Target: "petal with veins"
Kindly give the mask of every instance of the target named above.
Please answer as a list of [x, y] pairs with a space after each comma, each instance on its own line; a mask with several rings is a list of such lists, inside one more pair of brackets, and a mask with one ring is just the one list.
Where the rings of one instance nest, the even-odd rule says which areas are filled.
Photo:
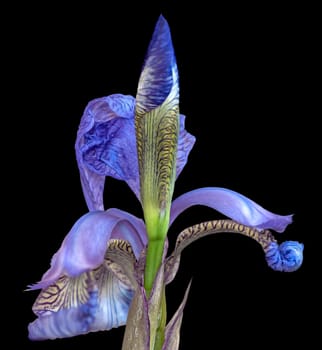
[[106, 330], [126, 324], [128, 311], [133, 295], [133, 290], [128, 288], [104, 265], [98, 268], [90, 272], [86, 272], [77, 277], [72, 278], [65, 276], [61, 277], [56, 283], [42, 290], [35, 302], [33, 309], [38, 318], [28, 326], [30, 340], [41, 340], [70, 337], [95, 331]]
[[135, 99], [128, 95], [115, 94], [106, 97], [98, 98], [89, 102], [84, 112], [80, 123], [75, 146], [76, 156], [80, 174], [81, 182], [86, 202], [88, 206], [89, 210], [103, 210], [103, 191], [106, 176], [110, 176], [117, 179], [126, 181], [139, 199], [138, 169], [136, 151], [136, 146], [134, 124], [134, 117]]

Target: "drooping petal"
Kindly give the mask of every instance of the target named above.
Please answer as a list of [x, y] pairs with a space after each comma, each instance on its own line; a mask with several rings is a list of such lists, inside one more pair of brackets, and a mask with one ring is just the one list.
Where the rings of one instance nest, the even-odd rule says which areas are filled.
[[85, 110], [80, 123], [75, 146], [77, 160], [80, 173], [81, 182], [86, 202], [88, 206], [89, 210], [104, 210], [103, 195], [105, 176], [110, 176], [116, 179], [125, 180], [139, 199], [139, 184], [134, 122], [134, 117], [135, 99], [128, 95], [115, 94], [106, 97], [98, 98], [89, 102]]
[[162, 350], [175, 350], [179, 349], [180, 335], [180, 331], [183, 315], [184, 308], [186, 304], [191, 284], [191, 280], [186, 290], [183, 300], [180, 305], [178, 309], [168, 324], [166, 328], [165, 335], [165, 340], [163, 345]]
[[201, 188], [185, 193], [173, 201], [171, 209], [171, 215], [170, 224], [186, 209], [194, 205], [202, 205], [207, 206], [216, 210], [239, 223], [259, 229], [271, 229], [277, 232], [283, 232], [287, 226], [292, 222], [292, 215], [287, 215], [283, 216], [272, 213], [263, 208], [248, 198], [238, 193], [228, 189], [215, 187], [209, 188]]
[[[129, 245], [124, 241], [114, 241], [107, 250], [105, 262], [94, 270], [83, 273], [76, 277], [62, 276], [53, 284], [41, 291], [33, 307], [33, 311], [39, 317], [29, 325], [29, 339], [34, 340], [41, 340], [70, 337], [91, 332], [111, 329], [125, 324], [129, 308], [134, 292], [133, 282], [134, 278], [133, 273], [135, 258]], [[120, 262], [124, 263], [120, 270]]]
[[65, 238], [60, 248], [52, 259], [50, 269], [43, 275], [42, 280], [29, 288], [32, 289], [38, 289], [47, 287], [56, 281], [60, 276], [65, 275], [72, 277], [78, 276], [84, 272], [94, 269], [102, 264], [109, 240], [113, 238], [122, 239], [129, 241], [133, 248], [134, 252], [138, 257], [146, 242], [146, 234], [143, 221], [127, 213], [117, 209], [110, 209], [104, 212], [102, 211], [95, 211], [87, 213], [77, 221]]

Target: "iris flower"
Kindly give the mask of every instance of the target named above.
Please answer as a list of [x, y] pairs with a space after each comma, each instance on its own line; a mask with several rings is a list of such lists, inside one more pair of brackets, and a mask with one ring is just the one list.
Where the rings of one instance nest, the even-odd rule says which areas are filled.
[[[279, 245], [270, 230], [282, 233], [292, 220], [292, 215], [283, 216], [271, 213], [243, 195], [228, 189], [215, 187], [195, 189], [172, 200], [174, 184], [186, 163], [196, 139], [185, 130], [185, 116], [179, 113], [179, 88], [177, 67], [168, 24], [161, 15], [156, 25], [147, 53], [139, 81], [136, 98], [128, 95], [116, 94], [96, 99], [89, 102], [81, 119], [75, 147], [82, 188], [89, 211], [75, 223], [52, 259], [50, 268], [38, 283], [28, 287], [32, 290], [41, 289], [32, 309], [37, 317], [29, 326], [29, 339], [42, 340], [69, 337], [126, 325], [122, 349], [178, 349], [180, 327], [189, 287], [179, 308], [167, 324], [165, 286], [173, 280], [178, 270], [181, 254], [184, 248], [194, 241], [209, 234], [220, 232], [233, 232], [253, 238], [260, 244], [264, 251], [268, 265], [277, 271], [294, 271], [300, 267], [302, 260], [303, 245], [297, 242], [289, 241]], [[141, 203], [144, 214], [144, 220], [116, 208], [104, 209], [103, 198], [105, 180], [108, 176], [126, 182]], [[167, 232], [174, 220], [186, 209], [194, 205], [208, 206], [225, 215], [230, 219], [204, 222], [185, 229], [178, 235], [174, 251], [168, 254]]]

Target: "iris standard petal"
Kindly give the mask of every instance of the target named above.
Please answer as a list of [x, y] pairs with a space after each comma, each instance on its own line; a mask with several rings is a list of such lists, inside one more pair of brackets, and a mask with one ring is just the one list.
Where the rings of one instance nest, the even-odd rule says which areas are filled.
[[283, 216], [272, 213], [263, 208], [248, 198], [238, 193], [228, 189], [215, 187], [209, 188], [201, 188], [185, 193], [173, 201], [171, 209], [171, 215], [170, 224], [174, 221], [176, 217], [186, 209], [194, 205], [202, 205], [207, 206], [216, 210], [239, 223], [259, 229], [271, 229], [277, 232], [283, 232], [287, 226], [292, 222], [292, 215], [287, 215]]
[[85, 272], [96, 268], [103, 262], [108, 243], [111, 238], [115, 238], [128, 240], [133, 247], [134, 252], [138, 255], [145, 245], [146, 237], [143, 221], [137, 218], [132, 215], [117, 209], [110, 209], [106, 211], [95, 211], [87, 213], [76, 222], [64, 240], [60, 248], [52, 259], [50, 268], [43, 276], [41, 281], [29, 287], [32, 289], [38, 289], [47, 287], [56, 281], [60, 276], [65, 275], [72, 277], [77, 276]]
[[[80, 123], [75, 146], [76, 154], [84, 196], [89, 210], [103, 210], [103, 194], [106, 175], [117, 179], [126, 181], [129, 186], [138, 198], [140, 198], [140, 191], [137, 154], [135, 140], [134, 111], [135, 101], [134, 97], [127, 95], [116, 94], [105, 97], [96, 99], [90, 102], [85, 110]], [[185, 116], [180, 115], [180, 126], [177, 155], [177, 176], [179, 175], [186, 163], [189, 154], [196, 139], [184, 129], [184, 124]]]
[[81, 182], [86, 202], [88, 206], [89, 210], [103, 210], [103, 194], [105, 179], [106, 176], [110, 176], [116, 179], [125, 180], [139, 199], [139, 185], [134, 122], [134, 117], [135, 99], [128, 95], [115, 94], [105, 97], [99, 98], [89, 102], [85, 110], [80, 123], [75, 146], [77, 160], [80, 173]]

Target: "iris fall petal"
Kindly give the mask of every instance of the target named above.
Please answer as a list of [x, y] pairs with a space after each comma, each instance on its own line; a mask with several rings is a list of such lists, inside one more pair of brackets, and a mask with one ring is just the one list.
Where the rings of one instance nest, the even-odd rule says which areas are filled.
[[175, 218], [188, 208], [194, 205], [202, 205], [207, 206], [216, 210], [239, 223], [259, 229], [271, 229], [277, 232], [283, 232], [287, 226], [292, 222], [292, 215], [283, 216], [272, 213], [263, 208], [248, 198], [238, 193], [228, 189], [215, 187], [209, 188], [201, 188], [183, 194], [173, 201], [171, 209], [171, 214], [170, 225], [175, 219]]
[[143, 221], [137, 218], [132, 215], [117, 209], [110, 209], [106, 211], [95, 211], [87, 213], [77, 221], [65, 238], [60, 248], [52, 259], [50, 268], [43, 276], [41, 281], [29, 287], [32, 289], [39, 289], [47, 287], [56, 281], [60, 276], [65, 275], [72, 277], [78, 276], [84, 272], [94, 269], [102, 264], [109, 240], [115, 238], [128, 240], [132, 246], [135, 254], [139, 255], [146, 242], [146, 236]]
[[63, 276], [49, 287], [43, 289], [40, 293], [33, 307], [34, 313], [39, 317], [28, 326], [30, 340], [41, 340], [70, 337], [91, 332], [111, 329], [125, 324], [130, 304], [133, 297], [134, 291], [126, 286], [109, 269], [107, 264], [102, 264], [99, 268], [82, 274], [77, 277], [71, 277]]

